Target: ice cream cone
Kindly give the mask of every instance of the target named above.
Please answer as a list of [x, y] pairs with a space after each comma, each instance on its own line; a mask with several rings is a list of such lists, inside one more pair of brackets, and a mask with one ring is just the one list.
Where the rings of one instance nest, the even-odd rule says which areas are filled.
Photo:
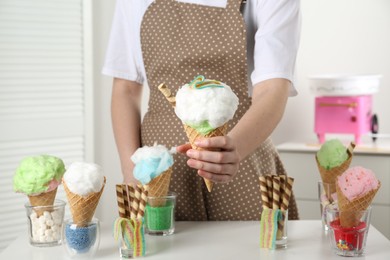
[[331, 193], [332, 194], [336, 192], [335, 181], [336, 183], [336, 178], [339, 176], [348, 169], [351, 163], [353, 156], [353, 151], [355, 147], [355, 143], [351, 142], [347, 149], [347, 153], [348, 157], [341, 165], [334, 167], [330, 169], [324, 168], [319, 162], [317, 155], [315, 156], [318, 169], [320, 173], [321, 177], [323, 183], [329, 184], [329, 189], [325, 189], [327, 193], [327, 197], [331, 197]]
[[72, 193], [67, 186], [65, 181], [63, 181], [63, 184], [70, 207], [73, 219], [73, 223], [79, 227], [86, 226], [92, 219], [102, 193], [106, 182], [106, 178], [104, 178], [104, 183], [100, 191], [89, 195], [84, 197], [77, 194]]
[[316, 156], [316, 161], [318, 169], [320, 173], [321, 177], [323, 183], [330, 184], [329, 189], [325, 189], [326, 191], [330, 193], [331, 194], [327, 194], [327, 197], [330, 197], [330, 195], [336, 192], [336, 184], [335, 186], [336, 178], [339, 176], [345, 171], [348, 169], [351, 163], [353, 156], [352, 152], [348, 151], [348, 159], [341, 164], [341, 165], [328, 170], [320, 165], [320, 164], [317, 157]]
[[[169, 189], [170, 182], [173, 169], [171, 167], [157, 177], [151, 180], [148, 185], [148, 196], [153, 197], [162, 197], [167, 196]], [[165, 204], [165, 200], [163, 199], [161, 200], [153, 200], [153, 202], [151, 206], [155, 207], [159, 206], [163, 206]]]
[[340, 223], [342, 227], [347, 228], [352, 227], [356, 227], [360, 223], [360, 219], [362, 215], [361, 211], [366, 210], [371, 203], [381, 185], [379, 181], [378, 187], [375, 189], [370, 191], [366, 194], [351, 201], [350, 202], [340, 189], [338, 185], [336, 185], [336, 188], [338, 200], [338, 205], [340, 213]]
[[[31, 206], [35, 206], [33, 207], [40, 206], [49, 206], [53, 205], [57, 191], [57, 187], [53, 190], [48, 192], [42, 193], [38, 195], [34, 196], [28, 196]], [[44, 210], [45, 209], [34, 209], [38, 216], [40, 216], [43, 214]]]
[[[206, 137], [207, 138], [226, 135], [227, 131], [227, 123], [215, 129], [209, 133], [205, 135], [200, 134], [196, 129], [184, 124], [184, 128], [191, 145], [193, 149], [199, 150], [203, 150], [203, 148], [201, 148], [195, 145], [195, 140], [198, 138]], [[204, 178], [205, 183], [209, 192], [211, 192], [213, 187], [214, 183], [209, 180]]]

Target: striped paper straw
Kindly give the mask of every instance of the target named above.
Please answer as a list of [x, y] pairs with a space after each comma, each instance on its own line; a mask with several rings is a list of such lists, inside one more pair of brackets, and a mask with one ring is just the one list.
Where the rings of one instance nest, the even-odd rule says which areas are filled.
[[116, 186], [116, 191], [118, 207], [119, 217], [124, 218], [126, 218], [125, 206], [124, 203], [123, 192], [122, 185], [118, 184]]

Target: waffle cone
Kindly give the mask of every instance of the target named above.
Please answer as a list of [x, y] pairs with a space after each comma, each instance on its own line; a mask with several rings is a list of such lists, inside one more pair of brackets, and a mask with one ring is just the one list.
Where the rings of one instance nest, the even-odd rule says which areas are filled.
[[337, 185], [336, 186], [337, 195], [338, 199], [338, 203], [340, 214], [340, 222], [341, 226], [345, 228], [354, 227], [358, 226], [363, 213], [361, 212], [367, 209], [372, 202], [375, 196], [381, 185], [379, 181], [377, 189], [371, 191], [366, 194], [351, 201], [348, 200], [346, 196], [345, 196]]
[[[225, 123], [225, 124], [215, 129], [209, 133], [205, 135], [203, 135], [190, 126], [184, 124], [184, 128], [191, 145], [193, 149], [200, 150], [205, 150], [195, 145], [195, 140], [200, 137], [207, 137], [207, 138], [219, 136], [225, 136], [227, 132], [227, 123]], [[214, 183], [207, 179], [203, 178], [205, 182], [207, 188], [209, 192], [211, 192], [213, 187]]]
[[[30, 205], [35, 207], [38, 206], [52, 206], [54, 202], [57, 191], [57, 188], [55, 188], [55, 189], [49, 192], [42, 193], [38, 195], [34, 196], [28, 196], [30, 203]], [[45, 210], [46, 209], [34, 209], [38, 216], [41, 216]]]
[[326, 195], [329, 198], [331, 194], [336, 193], [336, 185], [335, 185], [337, 177], [339, 176], [348, 169], [351, 163], [353, 156], [353, 155], [349, 153], [348, 155], [348, 159], [339, 166], [333, 168], [329, 170], [321, 166], [318, 160], [317, 156], [316, 155], [316, 160], [317, 166], [321, 176], [322, 182], [325, 183], [330, 184], [328, 189], [324, 189], [327, 190], [325, 191], [331, 193]]
[[[170, 166], [170, 168], [166, 170], [166, 171], [150, 181], [148, 185], [149, 186], [148, 195], [148, 196], [153, 197], [163, 197], [167, 196], [169, 189], [170, 182], [173, 169]], [[165, 205], [165, 200], [161, 199], [163, 200], [154, 199], [154, 200], [149, 202], [150, 205], [154, 207], [161, 206]]]
[[73, 219], [73, 223], [80, 227], [86, 226], [92, 219], [104, 188], [106, 182], [106, 178], [104, 178], [104, 182], [103, 186], [99, 192], [93, 193], [89, 195], [84, 197], [77, 194], [72, 193], [67, 186], [65, 181], [63, 181], [64, 188], [69, 204], [71, 212]]

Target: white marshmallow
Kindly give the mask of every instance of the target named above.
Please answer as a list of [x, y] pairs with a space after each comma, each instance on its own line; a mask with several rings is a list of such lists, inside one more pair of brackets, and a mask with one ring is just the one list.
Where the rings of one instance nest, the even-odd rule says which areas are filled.
[[32, 212], [30, 215], [30, 219], [32, 220], [36, 220], [38, 217], [36, 213], [37, 212]]
[[46, 221], [46, 225], [50, 227], [52, 227], [54, 225], [54, 221], [51, 219], [50, 219]]
[[51, 220], [52, 218], [51, 214], [49, 213], [51, 212], [45, 211], [43, 214], [45, 220]]

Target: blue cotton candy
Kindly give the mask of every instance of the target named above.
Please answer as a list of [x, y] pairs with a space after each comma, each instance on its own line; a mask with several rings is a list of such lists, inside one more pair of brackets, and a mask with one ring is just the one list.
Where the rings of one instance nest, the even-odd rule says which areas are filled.
[[139, 181], [144, 185], [149, 183], [153, 179], [157, 177], [168, 169], [173, 165], [173, 158], [171, 154], [168, 149], [161, 145], [155, 145], [151, 147], [146, 146], [139, 148], [131, 158], [135, 165], [133, 173], [135, 178]]

